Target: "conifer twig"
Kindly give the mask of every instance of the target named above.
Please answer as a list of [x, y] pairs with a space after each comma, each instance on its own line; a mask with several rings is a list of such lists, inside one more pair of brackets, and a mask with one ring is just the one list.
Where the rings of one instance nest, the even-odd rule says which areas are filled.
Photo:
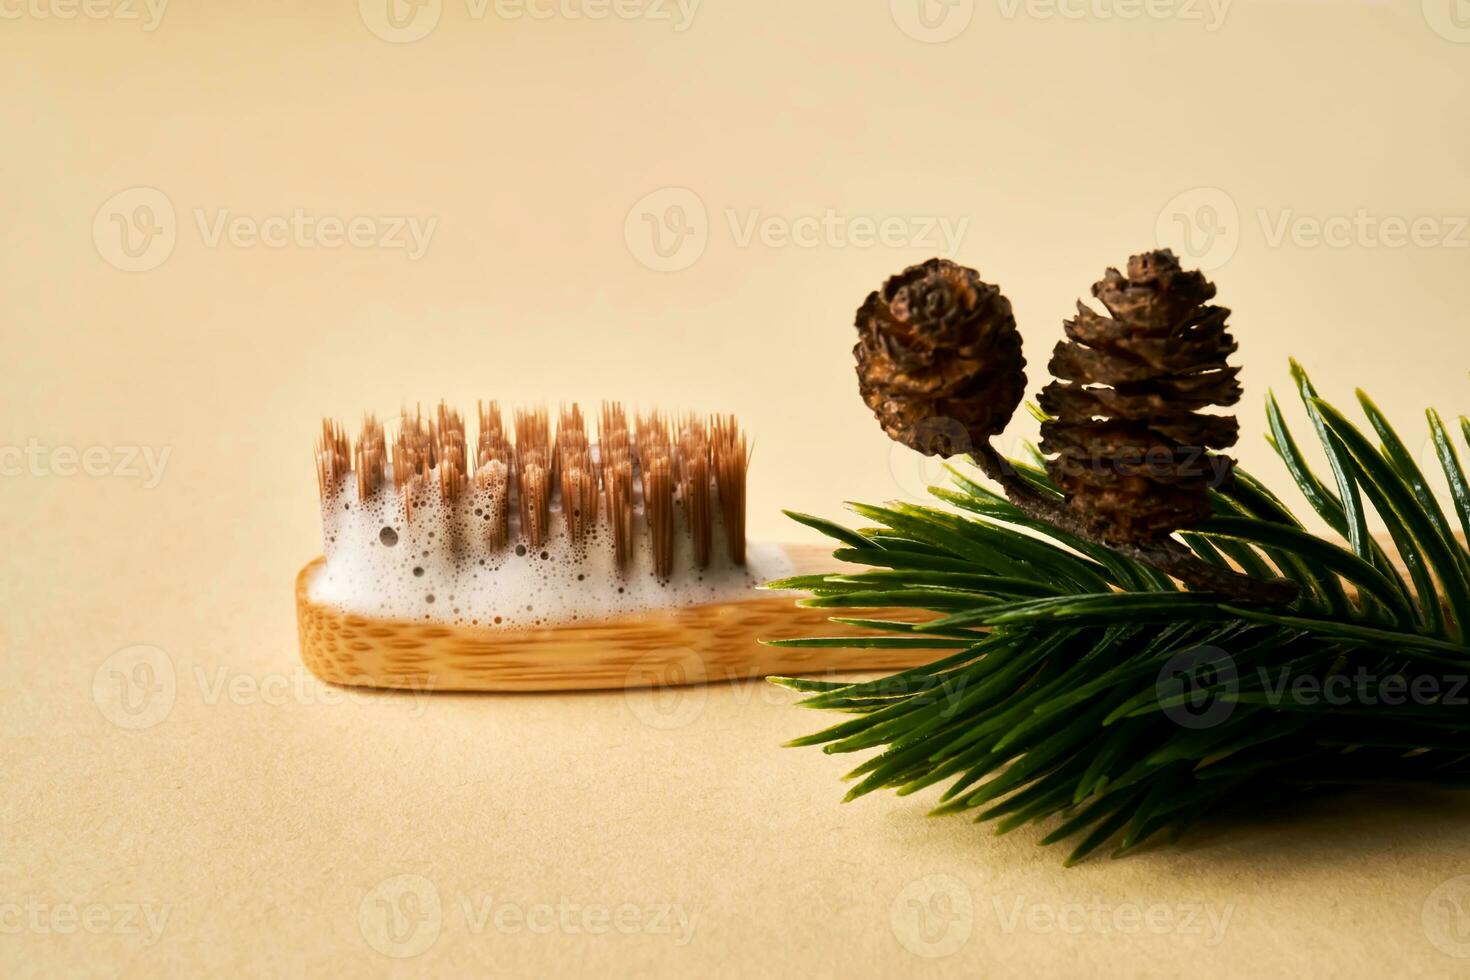
[[[1244, 601], [1287, 605], [1299, 596], [1299, 588], [1286, 579], [1262, 580], [1202, 561], [1187, 548], [1170, 537], [1153, 542], [1136, 544], [1097, 542], [1127, 557], [1146, 563], [1197, 589], [1224, 594]], [[983, 443], [971, 453], [971, 458], [984, 473], [1002, 486], [1011, 502], [1029, 517], [1088, 540], [1097, 540], [1088, 528], [1060, 501], [1042, 493], [1016, 471], [1014, 467], [988, 443]]]

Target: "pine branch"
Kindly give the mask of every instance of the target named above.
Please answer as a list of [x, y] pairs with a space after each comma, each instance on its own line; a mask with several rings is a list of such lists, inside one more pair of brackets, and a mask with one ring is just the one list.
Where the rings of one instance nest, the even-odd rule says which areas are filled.
[[[1049, 826], [1042, 843], [1075, 840], [1069, 863], [1111, 843], [1116, 857], [1164, 834], [1174, 840], [1201, 816], [1349, 786], [1470, 783], [1470, 684], [1470, 553], [1455, 530], [1470, 530], [1470, 488], [1450, 432], [1437, 414], [1429, 413], [1430, 434], [1452, 498], [1443, 504], [1385, 417], [1364, 394], [1359, 400], [1375, 442], [1317, 394], [1305, 372], [1293, 363], [1293, 379], [1332, 475], [1324, 482], [1308, 462], [1273, 396], [1267, 405], [1271, 441], [1299, 492], [1331, 529], [1331, 536], [1312, 535], [1275, 493], [1245, 472], [1212, 498], [1213, 518], [1169, 540], [1164, 553], [1100, 546], [1069, 518], [1045, 471], [982, 450], [974, 463], [1007, 491], [1004, 497], [961, 472], [932, 495], [951, 509], [903, 503], [852, 508], [875, 526], [853, 530], [818, 517], [791, 515], [835, 540], [834, 557], [868, 568], [775, 583], [812, 592], [805, 604], [842, 609], [838, 621], [872, 631], [857, 640], [820, 637], [780, 641], [785, 646], [932, 647], [941, 658], [923, 667], [860, 683], [774, 679], [806, 694], [803, 707], [848, 713], [851, 719], [794, 742], [834, 753], [881, 750], [852, 771], [850, 800], [884, 788], [905, 794], [944, 784], [935, 813], [975, 812], [1003, 833], [1031, 823]], [[927, 623], [896, 622], [856, 611], [899, 607], [930, 611]], [[1242, 595], [1240, 578], [1261, 586], [1289, 578], [1296, 592]], [[1374, 517], [1389, 525], [1394, 546], [1385, 549], [1366, 533]], [[1470, 442], [1470, 420], [1461, 419], [1461, 436]]]

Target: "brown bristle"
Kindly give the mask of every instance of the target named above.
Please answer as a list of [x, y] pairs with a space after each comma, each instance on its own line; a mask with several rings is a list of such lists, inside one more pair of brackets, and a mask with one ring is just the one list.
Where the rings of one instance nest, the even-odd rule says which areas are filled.
[[509, 539], [509, 519], [510, 471], [513, 459], [513, 448], [505, 432], [499, 404], [493, 400], [488, 403], [477, 402], [478, 429], [474, 462], [475, 468], [473, 479], [477, 488], [486, 492], [489, 498], [484, 517], [487, 541], [496, 550], [507, 546]]
[[680, 490], [693, 547], [695, 566], [702, 569], [709, 566], [712, 540], [711, 479], [709, 461], [710, 457], [708, 428], [699, 417], [691, 414], [687, 416], [679, 432], [677, 460]]
[[632, 543], [633, 501], [632, 455], [626, 415], [620, 402], [602, 404], [598, 433], [599, 460], [607, 519], [614, 545], [615, 557], [619, 567], [625, 567], [631, 557]]
[[328, 418], [322, 422], [322, 433], [316, 448], [317, 472], [320, 492], [323, 499], [335, 493], [339, 482], [350, 471], [351, 461], [348, 438], [344, 429]]
[[528, 411], [518, 410], [515, 414], [514, 426], [515, 432], [515, 449], [518, 465], [536, 464], [548, 469], [551, 463], [551, 446], [549, 416], [543, 407]]
[[391, 460], [395, 489], [401, 492], [414, 478], [427, 475], [432, 466], [433, 444], [430, 427], [418, 411], [410, 417], [405, 409], [392, 445]]
[[563, 517], [570, 535], [574, 543], [581, 544], [590, 528], [596, 523], [598, 511], [598, 488], [596, 474], [592, 467], [590, 455], [585, 455], [579, 460], [562, 459], [560, 485]]
[[620, 402], [605, 402], [601, 407], [601, 411], [598, 432], [599, 446], [608, 449], [618, 449], [627, 450], [630, 446], [630, 438], [626, 412]]
[[569, 533], [574, 543], [581, 544], [587, 532], [596, 522], [598, 505], [598, 483], [590, 446], [580, 408], [574, 403], [569, 410], [563, 407], [559, 418], [556, 438], [555, 467], [558, 472], [563, 516]]
[[673, 497], [674, 479], [671, 442], [667, 422], [655, 411], [636, 419], [635, 439], [643, 496], [644, 509], [656, 574], [661, 578], [668, 578], [672, 570], [673, 554]]
[[746, 484], [750, 455], [746, 439], [733, 416], [716, 416], [711, 422], [711, 441], [713, 465], [729, 555], [736, 564], [744, 564], [745, 554]]
[[669, 425], [656, 410], [646, 415], [642, 415], [637, 418], [635, 426], [635, 443], [639, 456], [667, 454], [670, 443]]
[[475, 465], [477, 471], [488, 463], [497, 461], [509, 467], [512, 461], [512, 446], [505, 433], [501, 413], [497, 402], [492, 401], [487, 404], [477, 402], [477, 411], [479, 424], [476, 448]]
[[492, 459], [476, 470], [474, 477], [476, 488], [487, 492], [486, 512], [484, 517], [487, 541], [494, 550], [504, 548], [509, 542], [509, 468], [507, 463], [498, 459]]
[[537, 548], [544, 544], [549, 532], [549, 517], [552, 461], [549, 418], [544, 407], [528, 411], [518, 409], [514, 418], [515, 439], [516, 475], [521, 527], [532, 547]]
[[632, 458], [624, 452], [616, 453], [603, 465], [603, 488], [606, 507], [605, 512], [613, 542], [616, 561], [620, 568], [626, 567], [632, 554], [633, 496]]
[[433, 441], [431, 429], [417, 409], [412, 417], [404, 408], [399, 430], [394, 440], [391, 459], [394, 488], [401, 495], [406, 520], [412, 519], [414, 480], [421, 477], [427, 482], [433, 463]]
[[645, 516], [649, 532], [655, 572], [660, 579], [669, 579], [673, 565], [673, 496], [674, 480], [671, 458], [665, 453], [657, 453], [644, 458], [641, 462]]
[[585, 423], [579, 405], [573, 403], [569, 408], [565, 405], [560, 407], [555, 437], [552, 447], [552, 461], [553, 479], [557, 482], [561, 480], [563, 458], [578, 456], [581, 450], [589, 447], [585, 429]]
[[[355, 446], [336, 423], [325, 420], [317, 447], [317, 473], [323, 501], [340, 492], [342, 482], [352, 474], [359, 499], [364, 501], [386, 488], [389, 473], [407, 519], [412, 519], [415, 500], [437, 489], [440, 501], [453, 504], [474, 484], [476, 517], [482, 518], [487, 542], [496, 550], [507, 546], [512, 539], [511, 510], [530, 547], [541, 550], [552, 533], [553, 513], [560, 513], [571, 542], [581, 545], [604, 518], [618, 565], [626, 569], [634, 553], [634, 522], [640, 510], [646, 523], [655, 574], [667, 580], [674, 572], [675, 526], [687, 526], [695, 568], [710, 567], [716, 511], [725, 526], [728, 555], [737, 565], [745, 562], [745, 489], [750, 450], [733, 417], [668, 416], [655, 410], [631, 419], [620, 403], [604, 403], [597, 418], [597, 444], [590, 442], [586, 418], [578, 404], [560, 407], [554, 432], [545, 408], [514, 411], [509, 434], [498, 402], [477, 403], [478, 428], [472, 460], [463, 417], [441, 401], [430, 418], [406, 410], [390, 442], [377, 418], [366, 416]], [[674, 515], [677, 508], [685, 510], [682, 522]]]
[[359, 499], [366, 500], [377, 492], [385, 481], [387, 461], [386, 441], [383, 426], [372, 414], [365, 416], [361, 432], [353, 453], [353, 468], [355, 472]]
[[518, 483], [521, 527], [532, 548], [540, 548], [546, 541], [549, 534], [549, 510], [551, 489], [549, 468], [537, 462], [530, 462], [518, 471]]
[[467, 448], [464, 422], [462, 416], [442, 402], [437, 409], [431, 432], [434, 458], [439, 478], [439, 485], [442, 499], [452, 501], [462, 493], [467, 483]]

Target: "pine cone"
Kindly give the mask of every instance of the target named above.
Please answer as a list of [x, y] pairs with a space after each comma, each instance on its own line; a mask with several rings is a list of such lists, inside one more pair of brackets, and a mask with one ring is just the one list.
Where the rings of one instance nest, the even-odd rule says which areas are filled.
[[856, 324], [861, 338], [854, 348], [861, 395], [891, 438], [927, 455], [953, 455], [965, 452], [1003, 430], [1022, 399], [1026, 383], [1021, 343], [1009, 303], [996, 287], [982, 281], [976, 271], [937, 257], [892, 277], [858, 309]]
[[1216, 289], [1199, 271], [1183, 272], [1171, 250], [1130, 257], [1126, 278], [1113, 268], [1091, 290], [1112, 316], [1101, 315], [1079, 302], [1077, 318], [1064, 323], [1069, 340], [1058, 343], [1049, 368], [1056, 378], [1040, 396], [1041, 407], [1055, 419], [1042, 424], [1042, 450], [1051, 457], [1047, 469], [1073, 508], [1098, 537], [1111, 542], [1142, 543], [1200, 522], [1211, 514], [1208, 491], [1229, 482], [1235, 461], [1205, 452], [1235, 444], [1239, 426], [1233, 417], [1198, 414], [1209, 405], [1233, 405], [1242, 396], [1236, 369], [1226, 363], [1238, 346], [1224, 327], [1230, 310], [1208, 304]]

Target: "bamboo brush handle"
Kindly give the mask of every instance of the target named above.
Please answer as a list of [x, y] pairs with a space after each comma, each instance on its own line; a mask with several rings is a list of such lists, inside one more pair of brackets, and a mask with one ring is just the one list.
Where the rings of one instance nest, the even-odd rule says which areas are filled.
[[[794, 594], [754, 592], [736, 601], [657, 610], [595, 622], [519, 631], [451, 624], [381, 619], [347, 612], [309, 600], [308, 582], [325, 560], [318, 557], [296, 576], [296, 599], [301, 656], [309, 669], [323, 681], [344, 685], [438, 691], [529, 691], [628, 688], [752, 679], [772, 675], [818, 674], [838, 670], [889, 671], [927, 664], [944, 653], [934, 649], [791, 649], [761, 645], [758, 640], [820, 635], [859, 635], [867, 631], [828, 622], [834, 610], [797, 607]], [[798, 575], [834, 570], [837, 564], [825, 548], [793, 545], [785, 549]], [[912, 610], [863, 610], [864, 617], [912, 620]]]

